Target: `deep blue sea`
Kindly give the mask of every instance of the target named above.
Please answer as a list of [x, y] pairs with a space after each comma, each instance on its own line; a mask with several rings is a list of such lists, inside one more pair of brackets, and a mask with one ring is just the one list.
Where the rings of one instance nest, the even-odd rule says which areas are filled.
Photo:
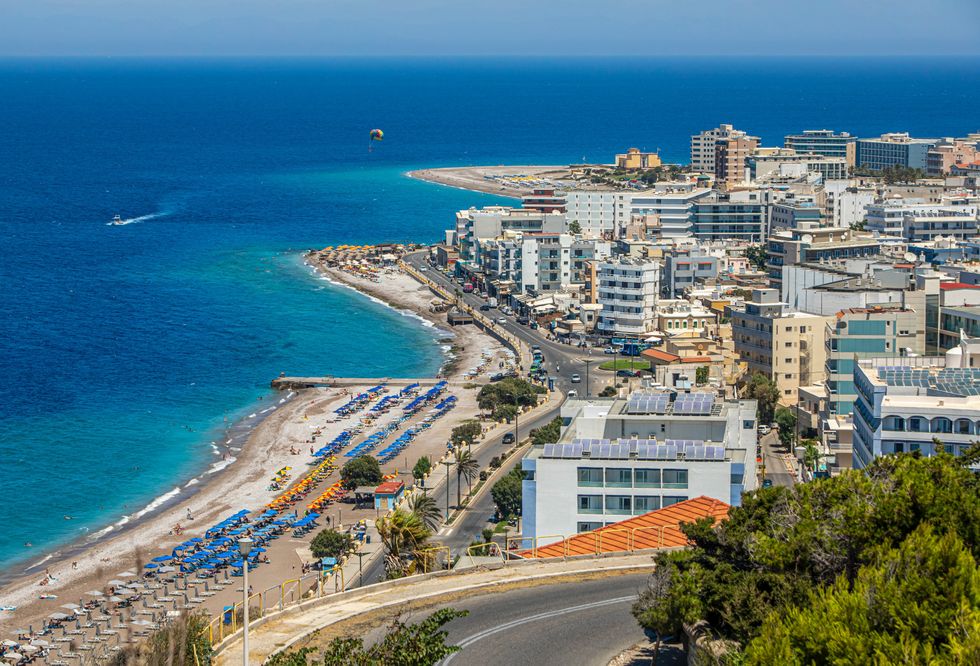
[[[902, 130], [925, 136], [961, 135], [980, 128], [980, 60], [973, 60], [702, 59], [674, 60], [384, 60], [280, 61], [0, 60], [0, 499], [0, 567], [40, 554], [135, 512], [215, 462], [211, 445], [227, 422], [270, 403], [269, 381], [281, 371], [297, 375], [415, 376], [434, 373], [443, 358], [434, 331], [412, 319], [311, 276], [297, 252], [330, 244], [398, 240], [438, 241], [456, 209], [498, 203], [501, 199], [409, 180], [403, 172], [418, 167], [478, 164], [608, 161], [627, 146], [660, 150], [666, 160], [686, 161], [690, 134], [728, 121], [777, 145], [785, 133], [825, 127], [863, 135]], [[382, 127], [386, 139], [368, 152], [368, 130]], [[119, 228], [105, 225], [116, 213], [135, 222]]]

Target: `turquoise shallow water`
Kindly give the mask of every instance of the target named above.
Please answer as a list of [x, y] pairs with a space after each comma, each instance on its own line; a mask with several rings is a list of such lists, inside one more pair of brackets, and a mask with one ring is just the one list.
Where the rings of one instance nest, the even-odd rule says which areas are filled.
[[[439, 241], [457, 209], [501, 201], [491, 197], [413, 181], [402, 176], [407, 169], [438, 165], [603, 161], [630, 145], [661, 150], [667, 160], [685, 160], [690, 134], [726, 121], [760, 135], [771, 146], [789, 132], [825, 126], [865, 136], [891, 130], [943, 137], [977, 130], [980, 66], [973, 60], [692, 60], [486, 61], [0, 61], [0, 426], [1, 568], [130, 515], [215, 461], [211, 447], [226, 422], [267, 405], [268, 381], [279, 373], [413, 376], [435, 372], [442, 356], [433, 332], [407, 317], [317, 279], [298, 260], [300, 250], [332, 244], [395, 240]], [[386, 139], [368, 152], [368, 129], [383, 127]], [[138, 220], [124, 227], [105, 226], [114, 214]]]

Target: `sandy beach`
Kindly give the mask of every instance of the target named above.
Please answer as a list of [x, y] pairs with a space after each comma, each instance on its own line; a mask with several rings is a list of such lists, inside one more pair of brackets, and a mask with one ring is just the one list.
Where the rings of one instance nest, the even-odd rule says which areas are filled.
[[[0, 606], [17, 610], [0, 612], [0, 637], [7, 637], [16, 629], [41, 626], [48, 615], [67, 602], [78, 602], [88, 590], [105, 588], [107, 582], [127, 570], [139, 573], [142, 564], [156, 555], [169, 553], [177, 543], [201, 534], [219, 520], [242, 509], [259, 510], [281, 492], [268, 489], [274, 471], [287, 466], [293, 467], [291, 482], [297, 481], [312, 462], [311, 448], [319, 448], [346, 428], [356, 425], [363, 412], [348, 418], [336, 418], [332, 410], [349, 400], [345, 390], [356, 392], [369, 387], [314, 388], [270, 396], [264, 418], [226, 467], [208, 476], [214, 477], [200, 482], [194, 494], [182, 498], [184, 491], [162, 507], [84, 549], [61, 549], [70, 555], [47, 562], [48, 580], [44, 571], [17, 579], [0, 590]], [[455, 369], [446, 377], [450, 394], [458, 397], [457, 407], [410, 444], [404, 455], [382, 467], [385, 473], [397, 474], [410, 485], [410, 468], [421, 455], [442, 456], [452, 427], [477, 414], [472, 368], [486, 375], [514, 357], [496, 340], [471, 326], [447, 332], [447, 340], [458, 357], [451, 367]], [[427, 325], [443, 327], [444, 315], [429, 313], [429, 304], [437, 297], [406, 274], [392, 267], [369, 279], [321, 267], [317, 269], [325, 279], [348, 286], [426, 321]], [[303, 562], [300, 553], [308, 549], [299, 539], [282, 537], [269, 545], [270, 563], [255, 571], [254, 586], [276, 585], [299, 570]], [[352, 505], [340, 504], [328, 511], [334, 523], [376, 518], [374, 509], [354, 511]], [[201, 607], [216, 613], [236, 592], [226, 589], [227, 595], [217, 595]], [[390, 415], [366, 427], [356, 441], [383, 425]], [[336, 470], [322, 481], [320, 488], [340, 479]], [[183, 528], [179, 536], [172, 532], [177, 523]], [[294, 506], [302, 515], [304, 502]], [[341, 454], [336, 465], [341, 466], [346, 460]], [[54, 599], [40, 599], [41, 595], [56, 595]]]
[[493, 166], [436, 168], [412, 171], [405, 174], [410, 177], [429, 182], [467, 190], [483, 192], [508, 197], [519, 198], [536, 188], [561, 187], [563, 181], [571, 177], [568, 166], [525, 166], [521, 165], [507, 166]]

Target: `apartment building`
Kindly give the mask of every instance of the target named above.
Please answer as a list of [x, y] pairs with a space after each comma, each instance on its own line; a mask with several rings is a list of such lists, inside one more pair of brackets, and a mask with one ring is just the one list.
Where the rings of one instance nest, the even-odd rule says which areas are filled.
[[943, 204], [928, 203], [920, 199], [893, 199], [867, 206], [866, 230], [912, 242], [930, 241], [942, 237], [965, 240], [976, 235], [978, 227], [978, 206], [968, 200]]
[[855, 368], [855, 381], [857, 396], [854, 410], [853, 463], [854, 468], [866, 468], [877, 456], [914, 451], [928, 457], [942, 452], [961, 456], [980, 436], [980, 339], [962, 338], [959, 345], [940, 357], [861, 360]]
[[728, 137], [716, 139], [714, 173], [716, 186], [725, 189], [729, 189], [746, 181], [746, 169], [747, 161], [759, 145], [759, 139], [755, 137]]
[[696, 238], [707, 241], [724, 240], [737, 240], [760, 244], [767, 234], [765, 207], [760, 193], [753, 190], [741, 190], [727, 193], [713, 192], [694, 201], [691, 213], [692, 231]]
[[788, 177], [801, 177], [809, 173], [818, 173], [823, 181], [844, 179], [848, 177], [848, 163], [844, 157], [831, 157], [809, 153], [800, 153], [787, 148], [767, 155], [756, 154], [749, 156], [746, 160], [747, 180], [761, 180], [773, 175]]
[[857, 166], [878, 170], [893, 166], [902, 166], [920, 169], [924, 171], [927, 169], [927, 154], [930, 147], [936, 143], [938, 139], [922, 139], [910, 137], [909, 133], [886, 133], [877, 138], [858, 139], [856, 156]]
[[565, 193], [565, 208], [568, 224], [578, 223], [582, 236], [596, 238], [613, 238], [617, 228], [617, 210], [623, 211], [628, 207], [633, 193], [609, 190], [573, 190]]
[[722, 124], [717, 128], [699, 133], [691, 137], [691, 164], [692, 170], [707, 173], [715, 173], [716, 163], [716, 147], [718, 139], [743, 138], [753, 140], [758, 146], [759, 138], [749, 136], [746, 132], [734, 129], [731, 124]]
[[742, 493], [756, 489], [755, 450], [757, 444], [756, 401], [722, 401], [712, 394], [677, 393], [674, 400], [670, 393], [636, 392], [627, 399], [570, 400], [562, 406], [562, 419], [568, 422], [557, 443], [532, 447], [520, 462], [525, 475], [522, 500], [523, 537], [546, 541], [589, 530], [702, 495], [740, 506]]
[[700, 282], [716, 278], [719, 273], [719, 258], [709, 254], [697, 246], [677, 249], [665, 255], [663, 261], [662, 295], [667, 298], [676, 298], [683, 295], [687, 289], [692, 288]]
[[600, 334], [609, 335], [636, 336], [653, 331], [654, 313], [660, 291], [661, 262], [641, 259], [622, 258], [615, 261], [605, 261], [596, 263], [597, 283], [596, 301], [602, 306], [596, 328]]
[[772, 233], [767, 242], [767, 270], [771, 285], [777, 289], [781, 289], [783, 266], [787, 266], [806, 263], [817, 263], [823, 260], [837, 260], [878, 255], [880, 248], [880, 244], [877, 239], [854, 234], [849, 228], [827, 228], [814, 229], [788, 229]]
[[466, 262], [475, 261], [479, 242], [500, 237], [507, 231], [530, 233], [564, 233], [566, 229], [566, 219], [564, 213], [544, 213], [534, 210], [529, 210], [500, 206], [492, 206], [481, 209], [472, 208], [456, 212], [455, 240], [458, 246], [460, 260]]
[[536, 188], [529, 194], [522, 196], [522, 209], [535, 211], [545, 213], [562, 213], [566, 211], [565, 195], [552, 188]]
[[980, 159], [980, 133], [974, 133], [963, 139], [949, 138], [943, 138], [928, 149], [926, 157], [926, 174], [932, 176], [942, 176], [951, 173], [955, 164], [970, 163]]
[[784, 136], [784, 144], [786, 148], [792, 149], [799, 153], [806, 153], [844, 159], [847, 167], [855, 166], [857, 137], [853, 136], [846, 132], [836, 133], [831, 130], [805, 130], [800, 134]]
[[745, 302], [742, 308], [726, 307], [726, 313], [731, 321], [734, 348], [740, 362], [744, 363], [749, 373], [763, 373], [775, 383], [780, 393], [780, 402], [787, 405], [796, 404], [799, 387], [823, 382], [826, 355], [822, 334], [830, 317], [789, 310], [779, 299], [779, 292], [774, 289], [753, 289], [751, 300]]
[[853, 308], [841, 311], [826, 324], [825, 342], [826, 352], [826, 379], [829, 414], [851, 414], [856, 396], [854, 373], [858, 360], [876, 358], [898, 359], [904, 357], [923, 354], [925, 349], [925, 314], [906, 307], [886, 305], [867, 308]]
[[826, 200], [825, 206], [830, 222], [830, 226], [849, 228], [863, 223], [867, 212], [865, 208], [876, 201], [877, 193], [874, 187], [856, 185], [848, 180], [824, 180], [824, 192]]
[[[657, 229], [657, 235], [662, 238], [679, 238], [693, 236], [693, 212], [697, 202], [709, 196], [712, 191], [706, 188], [686, 187], [675, 187], [671, 184], [666, 184], [653, 190], [635, 193], [629, 198], [628, 206], [617, 221], [620, 228], [625, 230], [627, 223], [633, 222], [637, 217], [650, 218], [654, 223], [653, 228]], [[625, 237], [626, 233], [620, 233], [620, 237]]]
[[608, 258], [611, 251], [609, 242], [586, 239], [565, 234], [523, 234], [521, 238], [520, 289], [522, 293], [540, 293], [560, 291], [567, 289], [572, 285], [584, 285], [588, 279], [588, 261]]

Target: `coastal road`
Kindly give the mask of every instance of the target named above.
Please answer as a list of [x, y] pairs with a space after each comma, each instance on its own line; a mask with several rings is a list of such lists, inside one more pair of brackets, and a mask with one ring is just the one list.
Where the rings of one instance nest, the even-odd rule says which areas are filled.
[[[644, 633], [629, 612], [649, 574], [626, 574], [619, 576], [519, 589], [497, 593], [488, 593], [444, 605], [469, 612], [468, 616], [452, 620], [445, 628], [448, 632], [447, 643], [461, 646], [462, 650], [438, 663], [455, 666], [533, 663], [537, 665], [588, 666], [606, 663], [624, 649], [644, 638]], [[403, 620], [417, 621], [429, 615], [433, 608], [406, 615]], [[381, 630], [375, 630], [365, 637], [368, 643], [381, 638]]]
[[[495, 509], [489, 489], [482, 490], [480, 495], [444, 534], [432, 538], [434, 544], [449, 547], [454, 555], [478, 537], [491, 518]], [[502, 439], [507, 432], [514, 433], [512, 428], [487, 439], [474, 453], [482, 469], [488, 469], [490, 460], [513, 447], [513, 444], [503, 444]], [[456, 475], [451, 473], [449, 478], [428, 491], [436, 499], [442, 515], [446, 516], [446, 486], [448, 480], [450, 508], [456, 506]], [[520, 437], [526, 437], [531, 430], [545, 425], [556, 416], [560, 405], [556, 402], [543, 411], [520, 423]], [[368, 585], [384, 580], [383, 558], [377, 557], [364, 565], [363, 574], [363, 584]], [[520, 456], [511, 456], [500, 472], [505, 473], [519, 462]], [[358, 586], [355, 581], [351, 588]]]

